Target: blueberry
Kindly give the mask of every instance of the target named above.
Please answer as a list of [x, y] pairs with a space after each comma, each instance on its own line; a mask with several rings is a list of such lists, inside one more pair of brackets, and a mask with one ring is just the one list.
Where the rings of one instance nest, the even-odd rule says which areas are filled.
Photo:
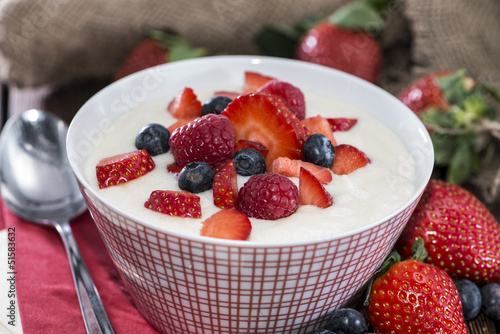
[[237, 174], [244, 176], [249, 176], [257, 174], [262, 174], [266, 172], [266, 162], [264, 158], [260, 152], [254, 149], [250, 148], [244, 148], [238, 151], [233, 155], [235, 167]]
[[204, 162], [191, 162], [184, 167], [179, 174], [178, 179], [178, 184], [180, 189], [188, 191], [192, 193], [199, 193], [207, 190], [212, 188], [214, 176], [214, 171], [210, 165]]
[[481, 288], [482, 304], [482, 310], [484, 314], [495, 321], [500, 321], [500, 283], [490, 283], [485, 285]]
[[152, 124], [145, 125], [139, 132], [136, 137], [135, 141], [135, 145], [137, 149], [145, 149], [151, 156], [155, 156], [164, 153], [168, 152], [169, 148], [170, 148], [169, 144], [170, 134], [169, 130], [162, 125], [155, 123], [150, 123]]
[[363, 315], [358, 311], [354, 309], [348, 308], [342, 308], [333, 312], [327, 320], [326, 329], [334, 332], [340, 334], [363, 334], [367, 328], [367, 324], [365, 319]]
[[214, 96], [203, 104], [202, 109], [202, 115], [213, 114], [211, 113], [219, 115], [227, 106], [232, 100], [231, 98], [224, 96]]
[[335, 148], [327, 137], [322, 134], [316, 133], [308, 137], [304, 145], [304, 156], [306, 161], [323, 167], [330, 168], [332, 167], [333, 162], [335, 154]]
[[329, 330], [325, 329], [317, 329], [307, 333], [308, 334], [335, 334], [335, 333]]
[[463, 314], [466, 321], [474, 319], [480, 313], [482, 300], [480, 290], [476, 284], [469, 280], [465, 279], [455, 280], [455, 282], [462, 304]]

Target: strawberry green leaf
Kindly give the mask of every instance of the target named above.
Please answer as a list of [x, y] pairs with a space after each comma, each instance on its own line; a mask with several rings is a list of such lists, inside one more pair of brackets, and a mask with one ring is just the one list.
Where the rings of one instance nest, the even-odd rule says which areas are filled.
[[500, 103], [500, 87], [496, 87], [491, 85], [483, 85], [483, 86], [485, 90], [491, 98], [493, 98], [495, 101]]
[[474, 148], [471, 136], [461, 136], [458, 141], [458, 145], [455, 150], [451, 159], [449, 165], [446, 175], [447, 181], [459, 185], [464, 183], [471, 175], [474, 171], [476, 163], [476, 161], [478, 158]]
[[365, 3], [371, 6], [377, 10], [380, 11], [384, 9], [386, 7], [391, 3], [395, 1], [393, 0], [364, 0], [364, 4]]
[[423, 262], [426, 260], [428, 254], [426, 249], [425, 246], [424, 240], [422, 238], [418, 237], [413, 243], [412, 248], [412, 254], [411, 258], [415, 260], [417, 260]]
[[331, 22], [339, 27], [350, 30], [360, 30], [372, 33], [378, 33], [384, 26], [384, 21], [375, 7], [366, 2], [361, 2], [358, 1], [349, 3], [340, 8], [329, 17], [330, 22]]
[[455, 113], [451, 112], [446, 112], [436, 109], [430, 109], [420, 114], [420, 115], [425, 124], [434, 125], [445, 128], [458, 128], [459, 126], [456, 117]]
[[470, 91], [466, 89], [465, 78], [465, 71], [461, 69], [450, 75], [442, 76], [437, 77], [437, 81], [445, 96], [449, 103], [457, 105], [462, 106], [464, 98], [469, 95]]
[[169, 61], [174, 61], [187, 59], [205, 56], [207, 53], [206, 49], [199, 47], [196, 48], [191, 46], [187, 41], [176, 32], [171, 30], [167, 30], [151, 29], [149, 33], [151, 37], [155, 39], [164, 47], [169, 50]]
[[437, 132], [431, 132], [431, 139], [433, 144], [435, 160], [434, 161], [436, 166], [447, 166], [449, 165], [455, 149], [457, 145], [457, 136], [448, 134], [444, 134]]

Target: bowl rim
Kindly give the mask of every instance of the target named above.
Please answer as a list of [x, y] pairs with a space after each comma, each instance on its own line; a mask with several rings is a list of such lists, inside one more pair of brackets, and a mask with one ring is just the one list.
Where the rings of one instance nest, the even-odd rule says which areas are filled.
[[[90, 192], [92, 196], [114, 211], [131, 221], [160, 232], [182, 239], [188, 239], [195, 242], [217, 246], [222, 246], [244, 248], [277, 248], [303, 246], [325, 243], [329, 243], [347, 238], [354, 235], [361, 234], [394, 218], [420, 198], [432, 174], [434, 162], [434, 153], [432, 144], [430, 144], [429, 158], [422, 167], [425, 182], [419, 183], [410, 198], [403, 204], [391, 213], [360, 227], [347, 231], [327, 236], [301, 240], [274, 242], [264, 241], [234, 240], [220, 239], [188, 234], [157, 225], [139, 217], [130, 214], [122, 210], [99, 195], [97, 191], [91, 187], [70, 154], [68, 156], [70, 166], [81, 187]], [[178, 61], [155, 66], [154, 68], [172, 68], [196, 65], [198, 63], [223, 62], [228, 61], [245, 63], [249, 65], [265, 63], [270, 64], [282, 64], [333, 73], [334, 75], [343, 79], [352, 81], [365, 88], [386, 96], [408, 113], [408, 116], [421, 125], [421, 133], [427, 143], [431, 143], [430, 136], [422, 122], [408, 107], [389, 92], [378, 86], [348, 73], [328, 67], [312, 63], [291, 59], [267, 56], [243, 55], [216, 55]], [[70, 123], [68, 128], [66, 144], [67, 152], [70, 152], [73, 143], [72, 136], [78, 130], [76, 125], [89, 105], [112, 89], [143, 76], [148, 71], [153, 69], [149, 68], [132, 74], [110, 84], [103, 88], [88, 99], [79, 109]]]

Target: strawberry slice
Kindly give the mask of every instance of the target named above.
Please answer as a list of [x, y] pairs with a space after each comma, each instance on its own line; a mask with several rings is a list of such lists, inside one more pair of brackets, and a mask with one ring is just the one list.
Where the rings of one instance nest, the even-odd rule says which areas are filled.
[[346, 131], [350, 129], [355, 125], [356, 125], [358, 120], [353, 118], [329, 118], [325, 119], [327, 120], [331, 127], [332, 131]]
[[155, 164], [152, 158], [146, 150], [138, 150], [134, 151], [109, 157], [101, 160], [96, 167], [96, 175], [98, 183], [100, 189], [116, 185], [130, 181], [146, 174], [155, 168]]
[[281, 102], [274, 97], [264, 93], [251, 93], [240, 96], [228, 105], [221, 115], [226, 116], [233, 125], [235, 138], [237, 140], [247, 140], [257, 142], [267, 147], [268, 151], [266, 158], [266, 163], [269, 167], [273, 160], [279, 157], [288, 157], [292, 159], [301, 159], [303, 155], [303, 147], [306, 137], [304, 130], [296, 116], [291, 113]]
[[265, 85], [258, 89], [258, 92], [264, 92], [275, 96], [279, 98], [291, 112], [295, 114], [299, 120], [304, 120], [306, 113], [306, 109], [305, 98], [301, 90], [297, 87], [287, 82], [282, 81], [278, 80], [271, 80], [265, 84]]
[[167, 127], [171, 135], [177, 128], [184, 126], [192, 121], [193, 121], [198, 117], [194, 116], [192, 117], [187, 117], [178, 119], [176, 122]]
[[256, 91], [270, 81], [275, 80], [275, 78], [258, 73], [259, 72], [246, 71], [244, 75], [244, 91], [245, 93], [254, 92]]
[[344, 175], [349, 174], [358, 169], [365, 166], [372, 162], [366, 155], [366, 154], [357, 148], [351, 145], [344, 144], [340, 144], [335, 147], [335, 156], [332, 168], [333, 173], [337, 175]]
[[327, 119], [319, 115], [312, 117], [306, 118], [301, 121], [301, 124], [306, 128], [306, 132], [308, 136], [312, 134], [317, 133], [325, 135], [331, 142], [333, 146], [337, 145], [333, 135], [333, 132], [329, 122], [328, 123]]
[[233, 100], [239, 96], [243, 93], [232, 91], [215, 91], [213, 95], [216, 96], [225, 96]]
[[280, 174], [284, 176], [291, 177], [299, 177], [301, 168], [304, 168], [310, 172], [323, 184], [327, 184], [331, 182], [333, 178], [330, 169], [320, 166], [316, 165], [312, 163], [300, 160], [294, 159], [290, 159], [285, 157], [281, 157], [274, 160], [268, 168], [267, 172]]
[[183, 168], [183, 167], [178, 164], [179, 163], [173, 162], [175, 163], [168, 164], [166, 168], [168, 172], [172, 174], [173, 175], [175, 179], [177, 179], [179, 174]]
[[214, 205], [222, 209], [227, 208], [232, 208], [236, 207], [237, 201], [238, 190], [237, 181], [237, 175], [233, 159], [225, 162], [218, 164], [215, 169], [215, 173], [213, 183], [213, 195]]
[[179, 119], [183, 118], [187, 118], [200, 117], [201, 115], [202, 103], [198, 99], [192, 88], [186, 87], [176, 95], [167, 107], [168, 112], [172, 113], [172, 116]]
[[149, 199], [145, 202], [144, 206], [149, 209], [160, 213], [172, 216], [194, 218], [201, 218], [201, 208], [199, 196], [186, 191], [156, 190], [154, 190], [150, 195]]
[[204, 221], [200, 233], [203, 236], [234, 240], [247, 240], [251, 232], [252, 226], [248, 217], [240, 211], [236, 209], [222, 209], [211, 216]]
[[237, 141], [236, 144], [235, 148], [235, 152], [244, 148], [251, 148], [256, 150], [260, 152], [264, 158], [266, 158], [268, 151], [267, 147], [266, 147], [260, 143], [242, 139]]
[[314, 205], [321, 208], [325, 208], [330, 207], [333, 203], [333, 198], [331, 195], [324, 187], [321, 183], [313, 174], [303, 167], [300, 167], [299, 184], [299, 197], [301, 205]]

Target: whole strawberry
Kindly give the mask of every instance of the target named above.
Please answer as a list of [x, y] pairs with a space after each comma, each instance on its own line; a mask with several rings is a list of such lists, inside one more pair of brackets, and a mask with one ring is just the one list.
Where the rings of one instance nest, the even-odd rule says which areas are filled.
[[466, 278], [479, 284], [500, 281], [500, 226], [493, 216], [477, 198], [469, 192], [458, 186], [447, 182], [431, 179], [423, 193], [422, 197], [396, 245], [396, 249], [404, 256], [409, 256], [413, 244], [419, 237], [425, 242], [428, 255], [426, 262], [431, 263], [447, 271], [454, 278]]
[[339, 8], [327, 18], [309, 17], [296, 25], [291, 27], [281, 24], [265, 26], [256, 37], [256, 42], [263, 53], [273, 56], [293, 58], [326, 66], [352, 74], [373, 83], [377, 82], [381, 70], [382, 56], [381, 48], [376, 36], [383, 28], [384, 24], [381, 12], [392, 0], [360, 0], [350, 2]]
[[234, 153], [235, 142], [233, 126], [226, 116], [212, 114], [208, 114], [193, 121], [177, 129], [172, 133], [169, 143], [172, 153], [176, 161], [180, 166], [184, 166], [191, 162], [205, 162], [214, 167], [217, 164], [231, 159]]
[[301, 39], [296, 52], [297, 59], [322, 65], [346, 72], [366, 80], [375, 84], [379, 75], [382, 61], [382, 56], [381, 49], [377, 40], [373, 37], [362, 31], [350, 30], [342, 28], [328, 20], [319, 24], [312, 29]]
[[392, 264], [388, 270], [376, 278], [371, 285], [367, 303], [367, 311], [369, 320], [376, 331], [381, 334], [398, 333], [446, 333], [463, 334], [468, 333], [463, 316], [460, 297], [452, 279], [445, 271], [435, 266], [420, 261], [421, 256], [417, 255], [413, 258], [400, 261], [399, 254], [393, 252], [384, 265]]
[[412, 82], [397, 95], [398, 99], [408, 106], [422, 121], [430, 133], [435, 153], [435, 165], [441, 167], [445, 172], [446, 180], [456, 184], [462, 184], [479, 170], [479, 163], [488, 145], [492, 142], [493, 136], [487, 136], [484, 127], [497, 117], [496, 107], [490, 103], [491, 99], [500, 99], [498, 93], [495, 88], [477, 83], [462, 70], [450, 71], [446, 70], [428, 73]]
[[114, 80], [115, 81], [135, 72], [171, 61], [199, 57], [205, 55], [205, 50], [198, 48], [192, 48], [185, 40], [175, 33], [171, 31], [157, 30], [155, 29], [150, 31], [147, 37], [136, 45], [125, 58], [115, 73]]

